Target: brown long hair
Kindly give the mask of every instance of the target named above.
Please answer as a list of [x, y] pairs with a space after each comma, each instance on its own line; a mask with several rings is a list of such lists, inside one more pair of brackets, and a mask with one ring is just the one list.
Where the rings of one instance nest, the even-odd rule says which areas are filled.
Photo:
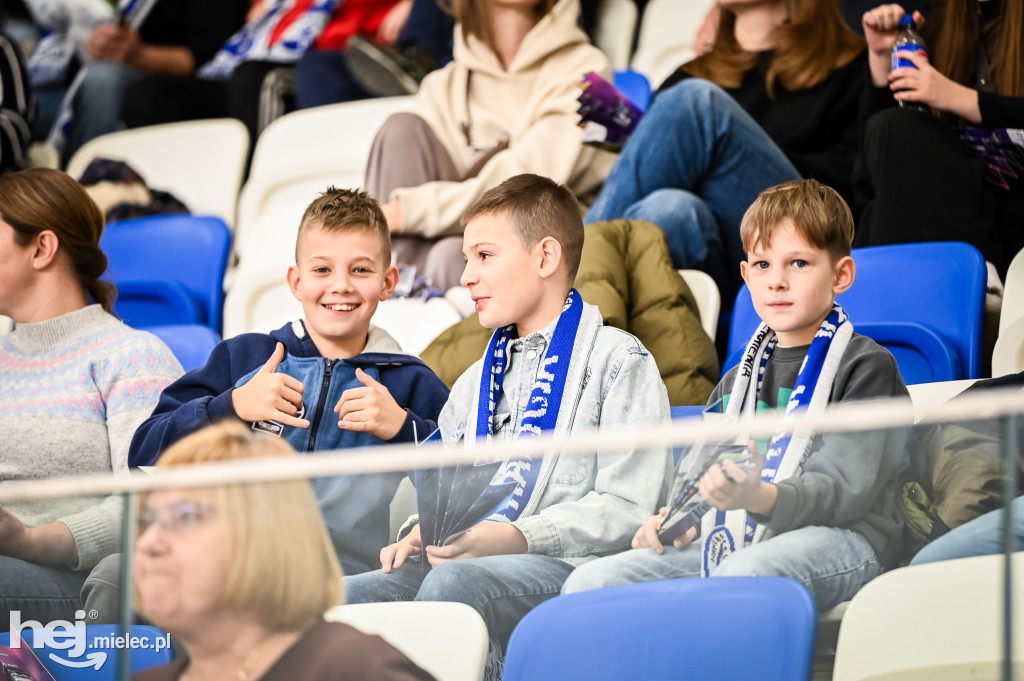
[[[495, 47], [489, 0], [439, 0], [439, 4], [454, 17], [462, 32], [464, 39], [468, 40], [470, 35], [474, 36], [483, 42], [493, 51]], [[558, 0], [538, 0], [534, 9], [536, 22], [552, 10]]]
[[980, 39], [986, 46], [990, 64], [989, 72], [994, 92], [1003, 96], [1024, 97], [1024, 47], [1022, 39], [1024, 32], [1024, 4], [1019, 0], [1001, 0], [998, 19], [986, 25], [982, 25], [978, 0], [948, 0], [936, 19], [932, 49], [933, 66], [952, 80], [973, 88], [976, 66], [975, 46]]
[[[778, 46], [773, 52], [766, 74], [766, 84], [769, 95], [774, 96], [777, 85], [791, 91], [807, 90], [823, 82], [831, 72], [853, 61], [865, 48], [864, 40], [851, 31], [844, 21], [835, 0], [786, 0], [790, 19], [777, 28]], [[734, 32], [736, 15], [732, 10], [723, 7], [715, 41], [711, 50], [680, 67], [691, 75], [711, 81], [722, 87], [733, 89], [740, 87], [744, 75], [756, 66], [758, 54], [743, 50], [737, 43]]]
[[78, 182], [61, 171], [45, 168], [36, 168], [0, 175], [0, 219], [12, 227], [18, 244], [25, 246], [42, 231], [49, 230], [57, 236], [60, 251], [66, 254], [81, 284], [87, 293], [108, 312], [112, 312], [112, 303], [117, 293], [113, 285], [99, 280], [109, 264], [107, 258], [98, 245], [105, 223], [101, 211]]

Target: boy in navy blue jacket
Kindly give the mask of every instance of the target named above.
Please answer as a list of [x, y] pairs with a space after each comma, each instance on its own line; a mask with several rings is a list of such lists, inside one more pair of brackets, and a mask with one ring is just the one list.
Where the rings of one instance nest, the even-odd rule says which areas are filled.
[[[393, 294], [399, 274], [391, 263], [390, 232], [378, 203], [362, 192], [329, 188], [305, 210], [296, 239], [296, 264], [288, 269], [288, 285], [303, 307], [305, 317], [268, 334], [250, 333], [222, 341], [213, 351], [206, 365], [190, 372], [164, 390], [152, 415], [137, 429], [129, 453], [130, 466], [151, 465], [165, 448], [187, 435], [223, 418], [240, 418], [259, 430], [285, 438], [300, 453], [360, 446], [423, 440], [436, 429], [436, 420], [448, 396], [448, 388], [420, 359], [403, 353], [391, 336], [369, 323], [378, 303]], [[399, 472], [315, 479], [313, 483], [338, 555], [347, 575], [377, 568], [381, 548], [388, 544], [389, 504], [404, 474]]]

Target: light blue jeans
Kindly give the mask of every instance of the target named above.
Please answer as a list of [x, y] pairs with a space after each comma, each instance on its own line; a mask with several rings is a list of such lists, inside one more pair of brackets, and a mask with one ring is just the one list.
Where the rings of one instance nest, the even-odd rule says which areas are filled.
[[[910, 562], [914, 565], [953, 559], [1002, 553], [1004, 549], [1003, 538], [1003, 508], [985, 514], [952, 530], [931, 542], [919, 551]], [[1016, 498], [1012, 503], [1014, 519], [1015, 551], [1024, 551], [1024, 496]]]
[[10, 612], [16, 610], [20, 612], [21, 621], [34, 620], [44, 624], [57, 619], [73, 621], [77, 610], [81, 608], [80, 591], [88, 573], [23, 561], [9, 556], [0, 556], [0, 631], [7, 631], [9, 624], [7, 618]]
[[76, 93], [73, 105], [74, 116], [68, 138], [65, 155], [68, 159], [82, 145], [98, 136], [114, 132], [121, 128], [121, 108], [125, 93], [129, 86], [143, 78], [143, 72], [136, 68], [115, 62], [99, 61], [86, 65], [82, 83]]
[[[782, 576], [800, 581], [810, 590], [820, 611], [825, 611], [849, 599], [865, 584], [881, 572], [882, 567], [873, 549], [862, 535], [846, 529], [812, 526], [784, 533], [743, 549], [727, 557], [712, 574], [713, 577], [734, 576]], [[565, 582], [561, 593], [572, 593], [623, 584], [681, 578], [692, 578], [701, 576], [701, 547], [698, 541], [682, 549], [667, 547], [664, 554], [658, 554], [652, 549], [631, 550], [582, 565]]]
[[504, 649], [515, 626], [532, 608], [559, 594], [565, 580], [573, 570], [573, 566], [557, 558], [535, 554], [510, 554], [448, 561], [425, 572], [418, 561], [411, 561], [388, 574], [379, 570], [343, 578], [347, 603], [394, 601], [451, 601], [465, 603], [478, 611], [486, 622], [491, 639]]
[[586, 222], [623, 218], [651, 220], [665, 230], [674, 267], [701, 269], [712, 275], [722, 291], [724, 307], [731, 307], [731, 301], [740, 284], [739, 263], [745, 256], [738, 231], [742, 216], [760, 192], [773, 185], [801, 178], [798, 171], [758, 123], [727, 92], [707, 81], [691, 77], [660, 93], [629, 139], [586, 218]]

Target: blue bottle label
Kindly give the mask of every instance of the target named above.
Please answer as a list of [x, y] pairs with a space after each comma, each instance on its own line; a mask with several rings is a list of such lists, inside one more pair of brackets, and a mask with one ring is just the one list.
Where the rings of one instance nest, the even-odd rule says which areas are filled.
[[910, 52], [915, 53], [927, 59], [928, 55], [926, 50], [919, 45], [909, 44], [894, 47], [892, 55], [893, 65], [893, 69], [908, 67], [911, 68], [918, 68], [910, 60], [900, 56], [900, 52]]

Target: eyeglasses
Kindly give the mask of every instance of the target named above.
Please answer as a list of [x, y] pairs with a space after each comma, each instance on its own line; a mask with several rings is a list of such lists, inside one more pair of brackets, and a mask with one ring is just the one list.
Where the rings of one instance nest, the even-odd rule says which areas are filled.
[[217, 513], [217, 509], [214, 505], [190, 501], [184, 501], [158, 509], [144, 508], [140, 511], [138, 522], [138, 532], [140, 536], [155, 524], [159, 526], [169, 534], [178, 535], [186, 534], [197, 525]]

